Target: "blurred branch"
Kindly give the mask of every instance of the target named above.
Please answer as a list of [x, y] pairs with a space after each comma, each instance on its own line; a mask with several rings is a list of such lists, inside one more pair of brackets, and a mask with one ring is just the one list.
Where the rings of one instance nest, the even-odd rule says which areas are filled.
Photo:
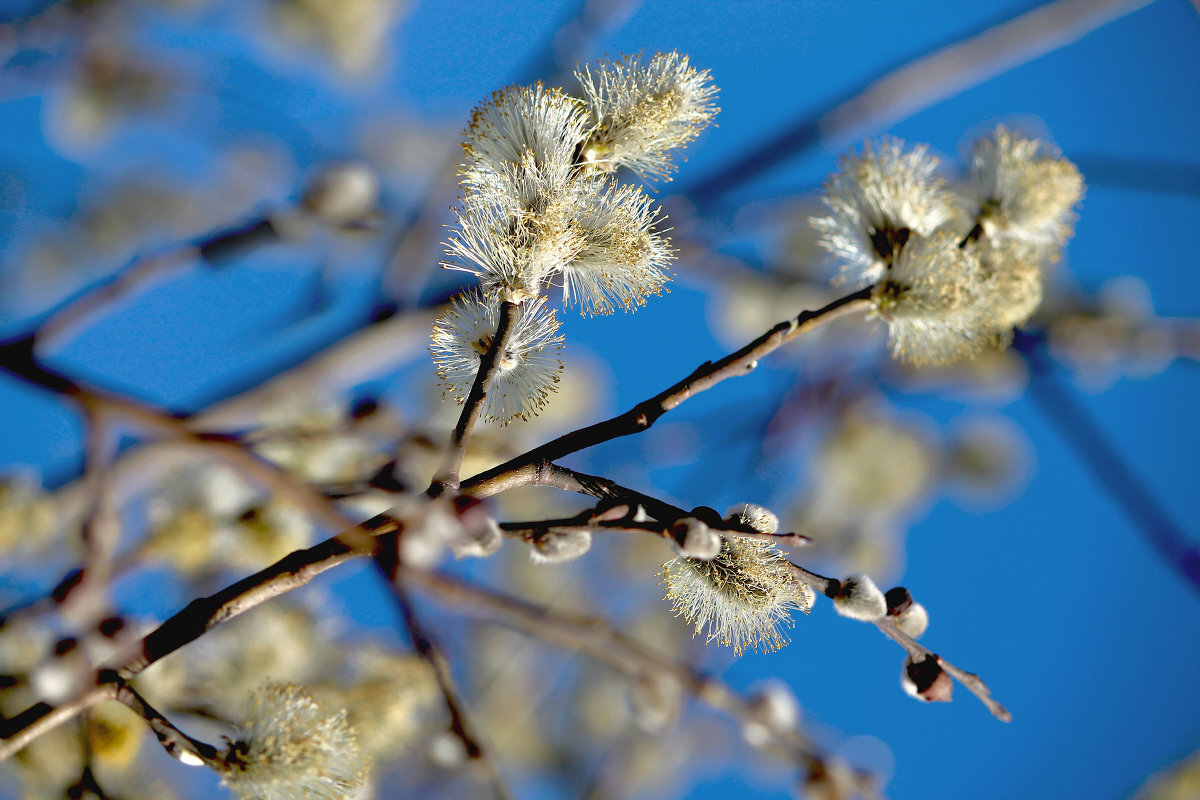
[[125, 680], [117, 676], [102, 676], [100, 682], [111, 682], [116, 686], [115, 699], [137, 713], [145, 720], [168, 755], [188, 765], [196, 766], [217, 762], [217, 749], [213, 746], [189, 736], [175, 726], [160, 712], [153, 707]]
[[[406, 579], [446, 604], [456, 607], [471, 615], [489, 619], [543, 641], [583, 653], [634, 678], [661, 676], [676, 680], [680, 687], [707, 705], [745, 723], [761, 722], [752, 702], [718, 679], [704, 674], [687, 664], [659, 655], [597, 618], [575, 616], [539, 607], [514, 597], [471, 585], [439, 574], [406, 570]], [[784, 746], [797, 761], [824, 757], [802, 732], [775, 729], [776, 743]]]
[[379, 536], [381, 548], [399, 529], [398, 523], [386, 517], [379, 517], [304, 550], [296, 551], [278, 562], [212, 595], [195, 600], [139, 641], [137, 654], [121, 662], [119, 666], [98, 671], [95, 685], [68, 702], [55, 706], [40, 702], [13, 717], [0, 721], [0, 761], [5, 760], [37, 738], [103, 700], [116, 698], [119, 683], [133, 677], [161, 659], [204, 635], [207, 631], [271, 599], [308, 583], [318, 575], [349, 560], [372, 554]]
[[467, 758], [481, 766], [491, 784], [494, 796], [500, 800], [507, 800], [511, 797], [494, 762], [482, 745], [468, 717], [445, 656], [428, 631], [418, 620], [410, 598], [403, 586], [396, 549], [385, 548], [376, 553], [376, 562], [386, 577], [409, 635], [410, 640], [418, 655], [429, 665], [435, 676], [450, 718], [451, 731], [462, 744]]
[[1167, 565], [1195, 590], [1200, 592], [1200, 549], [1174, 520], [1155, 496], [1147, 483], [1128, 463], [1105, 428], [1056, 376], [1054, 364], [1041, 352], [1035, 338], [1021, 334], [1014, 345], [1025, 355], [1031, 369], [1030, 395], [1035, 405], [1081, 458], [1094, 479], [1103, 487]]
[[1163, 160], [1125, 158], [1111, 155], [1086, 153], [1072, 157], [1091, 186], [1109, 186], [1124, 189], [1178, 195], [1190, 199], [1200, 198], [1200, 164], [1177, 163]]
[[698, 206], [708, 206], [732, 189], [752, 180], [785, 160], [822, 143], [838, 143], [881, 128], [1038, 57], [1072, 43], [1109, 22], [1149, 4], [1150, 0], [1055, 0], [998, 24], [989, 24], [972, 34], [917, 58], [872, 79], [843, 96], [831, 107], [810, 116], [801, 117], [727, 166], [702, 179], [683, 192]]

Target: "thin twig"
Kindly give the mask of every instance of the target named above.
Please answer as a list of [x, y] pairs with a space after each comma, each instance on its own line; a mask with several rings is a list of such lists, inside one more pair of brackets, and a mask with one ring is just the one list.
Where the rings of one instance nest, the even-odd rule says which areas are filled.
[[899, 629], [892, 617], [885, 617], [873, 622], [884, 634], [901, 645], [913, 660], [931, 657], [935, 658], [944, 671], [977, 696], [994, 716], [1004, 722], [1009, 722], [1013, 719], [1011, 713], [991, 697], [990, 689], [977, 674], [966, 672], [956, 667], [945, 659], [929, 650]]
[[37, 334], [37, 351], [41, 356], [53, 351], [72, 337], [77, 331], [120, 302], [147, 290], [155, 283], [165, 279], [199, 253], [195, 247], [189, 245], [169, 253], [137, 259], [128, 267], [119, 271], [105, 282], [89, 289], [83, 294], [67, 302], [41, 324]]
[[101, 413], [122, 417], [156, 434], [178, 441], [203, 447], [275, 494], [285, 497], [307, 512], [329, 530], [344, 530], [355, 524], [338, 512], [319, 491], [292, 479], [281, 469], [258, 457], [234, 441], [222, 437], [196, 433], [181, 419], [133, 399], [110, 392], [90, 388], [42, 364], [34, 355], [35, 335], [26, 336], [0, 345], [0, 370], [79, 404], [90, 413]]
[[193, 738], [179, 729], [144, 699], [126, 680], [113, 675], [112, 680], [117, 687], [115, 699], [143, 717], [162, 746], [171, 757], [191, 766], [210, 765], [219, 762], [217, 748], [200, 740]]
[[465, 400], [463, 409], [454, 430], [445, 465], [430, 486], [430, 494], [435, 496], [447, 490], [457, 490], [459, 486], [459, 476], [469, 437], [483, 409], [491, 384], [499, 372], [501, 359], [511, 336], [517, 307], [515, 303], [503, 299], [500, 306], [496, 330], [486, 353], [481, 357], [478, 372]]
[[469, 718], [444, 654], [427, 629], [419, 622], [411, 601], [402, 583], [396, 550], [381, 550], [376, 556], [376, 562], [385, 574], [413, 646], [420, 657], [429, 665], [435, 676], [450, 718], [451, 731], [462, 744], [466, 756], [482, 768], [497, 800], [507, 800], [511, 798], [495, 763], [481, 743]]
[[[671, 526], [676, 520], [692, 515], [689, 511], [620, 485], [610, 479], [584, 474], [552, 463], [512, 473], [504, 488], [513, 488], [519, 479], [531, 478], [529, 485], [551, 486], [564, 490], [588, 495], [601, 500], [616, 501], [627, 505], [629, 509], [628, 517], [635, 517], [639, 507], [659, 523], [631, 524], [624, 520], [594, 521], [590, 511], [571, 519], [546, 521], [541, 523], [523, 523], [508, 529], [516, 530], [521, 526], [541, 525], [559, 528], [583, 525], [593, 528], [649, 532], [664, 538], [671, 538]], [[786, 547], [802, 547], [811, 544], [811, 538], [797, 533], [764, 533], [744, 527], [735, 527], [732, 522], [724, 521], [718, 526], [715, 521], [709, 520], [722, 534], [770, 542]], [[485, 488], [498, 488], [498, 483], [492, 483]], [[486, 496], [475, 492], [476, 497]]]
[[[510, 596], [455, 580], [439, 574], [405, 569], [405, 579], [447, 604], [461, 609], [472, 615], [489, 619], [543, 641], [580, 652], [609, 665], [634, 678], [658, 676], [674, 679], [681, 688], [702, 702], [745, 723], [760, 722], [750, 701], [718, 679], [702, 673], [689, 665], [658, 654], [616, 630], [601, 619], [575, 616], [539, 607]], [[823, 755], [802, 732], [775, 730], [776, 742], [798, 759], [823, 759]]]
[[292, 553], [276, 563], [210, 596], [195, 600], [142, 639], [135, 655], [123, 661], [114, 669], [101, 672], [97, 684], [70, 701], [58, 706], [38, 703], [19, 714], [0, 722], [0, 761], [4, 760], [37, 738], [102, 700], [115, 698], [115, 679], [126, 680], [138, 674], [154, 663], [202, 636], [210, 629], [251, 609], [270, 599], [307, 584], [318, 575], [349, 560], [371, 554], [374, 548], [363, 546], [364, 533], [368, 530], [379, 536], [380, 547], [400, 528], [397, 522], [380, 516], [357, 528], [326, 540], [310, 548]]
[[660, 417], [692, 396], [712, 387], [726, 378], [747, 374], [757, 366], [758, 361], [782, 345], [836, 318], [868, 307], [873, 287], [866, 287], [829, 303], [819, 310], [803, 312], [796, 317], [780, 323], [742, 348], [715, 362], [705, 362], [685, 378], [657, 395], [610, 419], [573, 431], [461, 483], [464, 492], [483, 495], [494, 493], [488, 484], [498, 481], [503, 482], [508, 473], [544, 463], [550, 463], [564, 456], [613, 439], [642, 432], [650, 428]]

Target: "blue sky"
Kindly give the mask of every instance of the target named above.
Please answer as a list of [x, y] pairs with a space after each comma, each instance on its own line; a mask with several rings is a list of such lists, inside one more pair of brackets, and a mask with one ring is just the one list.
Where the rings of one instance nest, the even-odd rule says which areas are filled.
[[[1166, 568], [1044, 417], [1023, 397], [997, 409], [1023, 427], [1036, 452], [1036, 472], [1023, 496], [1004, 508], [979, 514], [939, 501], [908, 533], [904, 582], [932, 612], [929, 646], [964, 667], [980, 671], [1015, 715], [1011, 725], [998, 724], [964, 691], [948, 706], [920, 707], [897, 690], [898, 651], [871, 629], [834, 617], [825, 606], [799, 622], [790, 648], [774, 655], [713, 656], [710, 666], [741, 687], [773, 674], [787, 677], [810, 719], [839, 732], [831, 746], [871, 762], [885, 743], [896, 763], [885, 792], [897, 798], [1124, 797], [1147, 776], [1200, 747], [1200, 597]], [[256, 34], [265, 19], [255, 4], [220, 4], [178, 13], [137, 10], [139, 39], [176, 77], [165, 114], [137, 118], [104, 140], [65, 144], [53, 121], [56, 97], [37, 81], [38, 69], [6, 68], [0, 120], [0, 238], [5, 254], [0, 280], [9, 279], [35, 240], [132, 167], [164, 181], [202, 186], [214, 183], [227, 148], [266, 142], [281, 166], [255, 185], [244, 212], [294, 196], [301, 177], [328, 159], [361, 156], [373, 135], [398, 118], [454, 138], [474, 105], [501, 84], [550, 76], [554, 65], [537, 56], [572, 3], [419, 1], [390, 38], [371, 81], [351, 84], [312, 58], [260, 47]], [[725, 199], [734, 208], [819, 183], [845, 149], [867, 135], [895, 134], [954, 159], [966, 139], [1000, 121], [1035, 120], [1083, 170], [1090, 184], [1061, 279], [1092, 291], [1116, 275], [1140, 277], [1162, 316], [1200, 315], [1200, 279], [1194, 237], [1199, 226], [1200, 14], [1187, 0], [1158, 0], [1066, 46], [852, 141], [826, 141], [743, 185]], [[691, 147], [676, 182], [684, 188], [888, 68], [1033, 5], [1027, 2], [677, 2], [635, 3], [580, 56], [677, 49], [711, 72], [721, 89], [719, 122]], [[303, 248], [283, 248], [219, 273], [197, 272], [165, 285], [89, 330], [58, 357], [60, 367], [179, 409], [193, 408], [262, 377], [358, 325], [379, 296], [369, 272], [384, 253], [366, 244], [333, 266]], [[1072, 389], [1195, 542], [1200, 373], [1194, 362], [1177, 364], [1149, 379], [1124, 379], [1100, 394]], [[715, 303], [680, 261], [678, 288], [636, 315], [566, 322], [567, 346], [603, 358], [613, 376], [597, 413], [625, 408], [723, 351], [701, 324]], [[29, 390], [0, 380], [0, 462], [41, 467], [53, 481], [78, 468], [79, 428], [71, 413]], [[720, 409], [778, 397], [795, 378], [781, 361], [691, 401], [653, 435], [666, 438]], [[662, 495], [723, 508], [752, 490], [780, 497], [791, 489], [780, 480], [731, 472], [704, 497], [692, 496], [683, 470], [647, 472]], [[573, 458], [571, 465], [590, 472], [621, 471], [653, 448], [626, 439]], [[689, 796], [786, 797], [786, 784], [747, 784], [746, 770], [729, 770]], [[15, 333], [45, 307], [0, 283], [0, 331]], [[956, 400], [906, 394], [894, 403], [948, 423], [971, 410]], [[1191, 178], [1191, 194], [1126, 184], [1149, 163]], [[397, 217], [412, 212], [407, 199], [420, 193], [394, 177], [386, 195]], [[328, 293], [328, 311], [299, 323], [318, 286]], [[714, 464], [734, 463], [740, 443], [725, 442], [707, 452]], [[150, 237], [142, 246], [153, 251], [171, 242]]]

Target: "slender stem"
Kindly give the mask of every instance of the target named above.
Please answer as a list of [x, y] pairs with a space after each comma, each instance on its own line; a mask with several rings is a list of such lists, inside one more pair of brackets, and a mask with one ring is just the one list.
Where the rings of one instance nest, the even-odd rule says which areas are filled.
[[967, 672], [956, 667], [945, 659], [929, 650], [899, 629], [892, 617], [884, 617], [874, 623], [882, 632], [902, 646], [911, 658], [935, 658], [944, 671], [978, 697], [995, 717], [1005, 722], [1012, 721], [1012, 715], [1007, 709], [992, 698], [990, 689], [977, 674]]
[[205, 448], [269, 490], [292, 501], [311, 515], [329, 530], [343, 530], [351, 527], [353, 522], [339, 513], [320, 492], [287, 476], [281, 469], [259, 458], [236, 442], [220, 436], [205, 435], [194, 431], [181, 419], [133, 399], [109, 392], [93, 389], [41, 364], [34, 354], [35, 335], [26, 336], [0, 345], [0, 370], [79, 404], [90, 414], [102, 413], [123, 418], [161, 436]]
[[746, 374], [753, 370], [760, 359], [784, 344], [827, 322], [849, 313], [868, 308], [873, 287], [865, 287], [813, 311], [806, 311], [793, 318], [780, 323], [747, 345], [717, 361], [702, 364], [686, 377], [657, 395], [642, 402], [620, 415], [561, 436], [462, 483], [463, 490], [473, 493], [476, 488], [504, 478], [508, 473], [542, 463], [550, 463], [564, 456], [613, 439], [642, 432], [652, 426], [657, 419], [692, 396], [712, 387], [727, 378]]
[[[487, 618], [541, 640], [584, 653], [635, 678], [660, 676], [676, 681], [681, 688], [711, 707], [745, 722], [758, 720], [750, 701], [719, 680], [704, 674], [689, 665], [656, 653], [619, 632], [600, 619], [574, 616], [539, 607], [513, 597], [458, 581], [438, 574], [406, 570], [406, 579], [444, 602], [476, 616]], [[775, 731], [779, 744], [787, 748], [794, 757], [823, 759], [823, 755], [801, 732], [793, 731]]]
[[164, 279], [197, 255], [197, 250], [190, 245], [162, 255], [139, 259], [101, 284], [88, 289], [85, 293], [69, 301], [57, 310], [38, 327], [36, 348], [44, 356], [66, 342], [77, 331], [120, 302], [145, 291], [156, 282]]
[[[552, 520], [536, 523], [516, 523], [505, 529], [516, 530], [534, 526], [563, 528], [583, 524], [592, 529], [642, 530], [670, 539], [670, 527], [672, 523], [692, 513], [681, 508], [620, 485], [609, 479], [585, 474], [553, 464], [545, 464], [537, 468], [518, 471], [509, 475], [507, 480], [481, 484], [472, 491], [474, 497], [487, 497], [492, 489], [513, 488], [520, 479], [528, 479], [527, 485], [551, 486], [564, 490], [588, 495], [603, 500], [612, 500], [627, 504], [630, 509], [629, 516], [634, 516], [639, 506], [651, 517], [657, 520], [658, 524], [627, 525], [624, 521], [600, 522], [592, 521], [590, 512], [568, 520]], [[748, 530], [720, 527], [720, 531], [727, 535], [768, 541], [788, 547], [801, 547], [811, 543], [811, 538], [798, 533], [781, 533], [771, 534]]]
[[516, 304], [504, 299], [501, 303], [498, 317], [497, 328], [487, 351], [481, 358], [478, 373], [464, 403], [463, 409], [453, 433], [450, 447], [445, 464], [439, 475], [430, 486], [429, 493], [436, 496], [448, 490], [457, 490], [459, 486], [459, 475], [465, 454], [468, 439], [481, 413], [487, 397], [487, 393], [500, 368], [501, 357], [509, 343], [516, 312]]
[[446, 657], [429, 632], [420, 622], [402, 582], [396, 550], [387, 548], [376, 555], [376, 562], [385, 574], [415, 650], [433, 671], [450, 718], [451, 731], [461, 743], [468, 758], [483, 767], [497, 800], [509, 800], [511, 796], [504, 784], [496, 765], [482, 745], [474, 731], [450, 670]]
[[115, 697], [116, 687], [113, 680], [125, 680], [138, 674], [157, 661], [200, 637], [212, 628], [249, 610], [270, 599], [307, 584], [318, 575], [349, 560], [371, 554], [374, 548], [363, 546], [367, 529], [380, 536], [379, 543], [382, 548], [389, 537], [394, 537], [400, 525], [383, 517], [377, 517], [362, 526], [324, 541], [310, 548], [292, 553], [275, 564], [208, 597], [195, 600], [142, 639], [137, 653], [115, 669], [102, 672], [96, 686], [87, 690], [72, 700], [56, 707], [45, 703], [38, 703], [15, 716], [0, 722], [0, 761], [5, 760], [38, 737], [101, 701]]
[[116, 678], [116, 699], [143, 717], [166, 752], [174, 758], [193, 766], [216, 763], [219, 759], [217, 748], [200, 740], [193, 738], [179, 729], [151, 705], [125, 680]]

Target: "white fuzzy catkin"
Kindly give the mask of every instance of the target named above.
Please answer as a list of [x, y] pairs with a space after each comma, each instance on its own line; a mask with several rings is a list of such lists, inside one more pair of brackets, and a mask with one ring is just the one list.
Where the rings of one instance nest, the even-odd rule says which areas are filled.
[[726, 519], [749, 527], [760, 533], [769, 534], [776, 534], [779, 528], [779, 519], [773, 512], [763, 506], [749, 503], [744, 503], [731, 507], [726, 514]]
[[862, 621], [872, 621], [883, 617], [887, 611], [887, 604], [883, 593], [869, 577], [863, 574], [854, 574], [843, 579], [838, 594], [833, 599], [835, 610], [842, 616]]
[[826, 181], [822, 198], [829, 212], [827, 216], [811, 218], [810, 222], [821, 235], [820, 244], [833, 255], [841, 267], [843, 280], [855, 285], [866, 285], [881, 280], [910, 235], [929, 236], [955, 214], [954, 197], [937, 173], [938, 161], [923, 145], [906, 150], [902, 140], [885, 138], [877, 144], [866, 143], [861, 154], [851, 153], [841, 158], [838, 171]]
[[1015, 239], [1049, 252], [1052, 260], [1056, 258], [1057, 247], [1070, 237], [1075, 217], [1074, 209], [1083, 195], [1083, 179], [1077, 167], [1044, 142], [1024, 137], [999, 125], [990, 135], [977, 141], [971, 157], [970, 172], [974, 202], [978, 218], [988, 236], [1000, 239]]
[[919, 603], [913, 602], [899, 614], [895, 616], [895, 623], [898, 629], [914, 639], [920, 638], [927, 629], [929, 622], [929, 616], [925, 607]]
[[344, 800], [360, 789], [366, 781], [366, 765], [361, 757], [356, 735], [347, 722], [345, 711], [332, 714], [323, 709], [304, 688], [290, 684], [267, 684], [252, 695], [248, 719], [239, 725], [218, 769], [224, 783], [242, 800], [291, 800], [296, 797], [311, 800]]
[[717, 93], [708, 71], [692, 68], [686, 56], [671, 52], [656, 55], [644, 66], [636, 56], [627, 56], [619, 61], [604, 60], [575, 72], [584, 93], [594, 128], [581, 150], [584, 162], [608, 173], [624, 165], [643, 178], [654, 177], [665, 179], [675, 170], [670, 151], [689, 143], [711, 122], [717, 111], [714, 102]]
[[917, 364], [946, 364], [974, 355], [988, 345], [995, 343], [1001, 335], [994, 321], [990, 300], [992, 285], [973, 250], [959, 247], [958, 237], [942, 230], [930, 237], [915, 237], [908, 242], [872, 295], [875, 314], [887, 322], [891, 351], [897, 358]]
[[730, 535], [722, 539], [722, 547], [717, 556], [708, 560], [679, 557], [665, 564], [660, 575], [673, 611], [693, 626], [695, 635], [707, 631], [706, 642], [717, 641], [724, 646], [732, 646], [737, 656], [748, 648], [770, 652], [789, 643], [782, 628], [792, 625], [790, 611], [798, 609], [808, 614], [805, 595], [794, 579], [785, 558], [770, 543]]

